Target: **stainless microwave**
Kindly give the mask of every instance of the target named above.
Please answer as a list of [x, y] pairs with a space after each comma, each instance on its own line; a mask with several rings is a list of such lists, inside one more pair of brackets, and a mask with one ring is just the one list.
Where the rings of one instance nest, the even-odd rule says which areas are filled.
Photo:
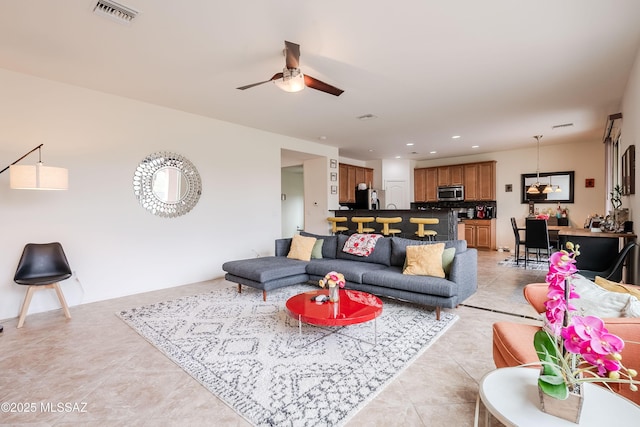
[[437, 197], [438, 201], [464, 201], [464, 186], [460, 185], [456, 185], [454, 186], [439, 186], [437, 190]]

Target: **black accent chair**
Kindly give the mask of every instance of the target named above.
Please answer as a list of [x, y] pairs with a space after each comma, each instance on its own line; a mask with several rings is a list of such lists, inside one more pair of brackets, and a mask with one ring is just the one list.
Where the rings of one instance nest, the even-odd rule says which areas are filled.
[[526, 218], [525, 235], [525, 270], [527, 267], [527, 263], [529, 256], [529, 249], [536, 249], [536, 261], [540, 261], [540, 257], [541, 251], [545, 251], [548, 257], [551, 255], [553, 247], [550, 243], [548, 229], [546, 220], [540, 219]]
[[515, 240], [515, 251], [516, 265], [519, 265], [519, 261], [523, 258], [520, 258], [520, 246], [524, 246], [525, 244], [525, 239], [522, 239], [520, 235], [520, 231], [517, 226], [516, 219], [513, 217], [511, 217], [511, 223], [514, 234]]
[[30, 243], [25, 246], [14, 277], [16, 284], [29, 286], [19, 315], [18, 328], [22, 328], [34, 291], [40, 289], [54, 289], [62, 306], [64, 313], [67, 318], [71, 318], [70, 312], [58, 282], [67, 279], [72, 276], [72, 272], [61, 244], [57, 242], [41, 244]]
[[[579, 268], [579, 264], [582, 254], [578, 256], [576, 265], [579, 269], [578, 273], [591, 280], [595, 280], [596, 275], [605, 279], [621, 283], [623, 270], [626, 258], [632, 254], [634, 248], [638, 245], [634, 242], [628, 242], [617, 255], [612, 263], [605, 270], [601, 271], [588, 270]], [[591, 239], [594, 240], [610, 240], [608, 239]], [[613, 240], [617, 242], [617, 239], [611, 239]]]

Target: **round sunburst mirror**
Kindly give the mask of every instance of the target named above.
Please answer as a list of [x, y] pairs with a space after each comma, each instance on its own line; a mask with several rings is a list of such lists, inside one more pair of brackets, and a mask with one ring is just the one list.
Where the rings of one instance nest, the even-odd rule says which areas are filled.
[[133, 181], [134, 194], [142, 206], [153, 214], [162, 217], [177, 217], [188, 213], [197, 203], [200, 197], [202, 188], [200, 176], [196, 168], [189, 160], [178, 154], [169, 152], [155, 152], [144, 158], [139, 164], [134, 174]]

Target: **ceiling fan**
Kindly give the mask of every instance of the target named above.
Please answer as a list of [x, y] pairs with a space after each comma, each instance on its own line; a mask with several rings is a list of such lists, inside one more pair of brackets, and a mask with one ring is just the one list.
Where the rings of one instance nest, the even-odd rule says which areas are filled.
[[299, 67], [300, 47], [298, 44], [287, 41], [285, 41], [285, 46], [284, 53], [286, 60], [286, 68], [281, 72], [275, 74], [268, 80], [239, 87], [236, 89], [243, 90], [248, 89], [272, 81], [281, 89], [288, 92], [297, 92], [303, 90], [305, 86], [327, 93], [337, 96], [340, 96], [344, 91], [305, 74], [302, 73]]

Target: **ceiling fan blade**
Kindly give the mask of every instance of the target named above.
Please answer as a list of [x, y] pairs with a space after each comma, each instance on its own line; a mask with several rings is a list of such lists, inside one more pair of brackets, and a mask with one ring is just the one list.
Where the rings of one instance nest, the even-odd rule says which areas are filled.
[[236, 88], [240, 90], [245, 90], [256, 86], [264, 84], [283, 77], [283, 73], [276, 73], [271, 79], [264, 81], [247, 85]]
[[304, 80], [307, 87], [328, 93], [336, 96], [340, 96], [344, 91], [314, 78], [304, 73]]
[[293, 43], [285, 40], [285, 50], [286, 64], [286, 68], [291, 69], [295, 69], [299, 68], [300, 47], [299, 44]]

